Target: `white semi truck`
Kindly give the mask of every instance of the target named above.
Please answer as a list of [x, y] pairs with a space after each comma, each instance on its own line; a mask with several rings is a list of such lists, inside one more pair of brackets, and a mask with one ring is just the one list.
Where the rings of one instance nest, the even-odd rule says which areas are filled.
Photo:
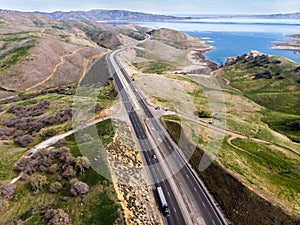
[[160, 203], [161, 208], [164, 215], [164, 216], [168, 217], [170, 213], [169, 212], [168, 204], [167, 203], [164, 193], [162, 189], [163, 188], [159, 186], [159, 187], [156, 188]]

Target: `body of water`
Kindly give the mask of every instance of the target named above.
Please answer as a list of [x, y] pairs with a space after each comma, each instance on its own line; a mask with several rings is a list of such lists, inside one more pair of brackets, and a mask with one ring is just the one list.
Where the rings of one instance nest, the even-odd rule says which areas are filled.
[[269, 46], [279, 41], [287, 41], [290, 37], [287, 35], [296, 34], [300, 34], [300, 20], [266, 19], [252, 19], [233, 20], [207, 19], [191, 21], [147, 22], [131, 22], [141, 26], [150, 27], [155, 29], [164, 27], [181, 31], [193, 36], [204, 38], [208, 44], [215, 48], [205, 54], [207, 58], [219, 64], [225, 62], [227, 57], [242, 55], [251, 51], [249, 50], [256, 50], [263, 53], [282, 56], [294, 61], [300, 63], [300, 56], [295, 55], [293, 50], [281, 50], [271, 49]]
[[300, 63], [300, 56], [295, 55], [294, 51], [273, 49], [268, 46], [276, 42], [276, 40], [285, 40], [286, 36], [282, 34], [278, 33], [264, 33], [242, 32], [186, 32], [187, 34], [205, 39], [208, 45], [213, 45], [214, 49], [205, 53], [206, 58], [219, 64], [220, 64], [226, 61], [227, 57], [241, 55], [248, 53], [252, 50], [256, 50], [263, 53], [273, 55], [277, 55], [285, 57], [296, 62]]

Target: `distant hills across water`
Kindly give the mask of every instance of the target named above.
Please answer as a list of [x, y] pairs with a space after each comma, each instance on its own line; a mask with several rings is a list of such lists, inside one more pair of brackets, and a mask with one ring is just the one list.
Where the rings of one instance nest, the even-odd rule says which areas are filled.
[[[32, 13], [47, 17], [52, 19], [59, 20], [67, 20], [71, 19], [80, 20], [106, 21], [118, 20], [139, 21], [155, 21], [178, 20], [198, 19], [209, 18], [252, 18], [275, 19], [300, 19], [300, 12], [285, 14], [280, 14], [258, 15], [186, 15], [179, 16], [165, 15], [159, 15], [139, 12], [135, 12], [123, 10], [106, 10], [96, 9], [98, 10], [82, 11], [73, 11], [65, 12], [61, 11], [51, 12], [41, 12], [37, 11], [33, 12], [21, 12], [24, 13]], [[20, 12], [18, 11], [13, 11], [0, 9], [0, 12], [4, 13], [7, 12]]]

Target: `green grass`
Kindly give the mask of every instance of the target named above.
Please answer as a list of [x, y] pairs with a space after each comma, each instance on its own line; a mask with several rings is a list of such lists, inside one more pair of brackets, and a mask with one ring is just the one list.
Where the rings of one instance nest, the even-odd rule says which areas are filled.
[[[96, 134], [93, 132], [95, 131], [93, 126], [85, 129], [81, 132], [77, 134], [73, 134], [65, 138], [69, 142], [67, 146], [67, 147], [71, 149], [71, 151], [74, 156], [79, 156], [83, 153], [80, 152], [81, 148], [83, 149], [91, 147], [95, 148], [99, 147], [100, 148], [106, 144], [111, 142], [114, 135], [114, 130], [113, 128], [111, 119], [109, 119], [96, 124]], [[93, 141], [79, 144], [76, 142], [80, 142], [80, 138], [82, 134], [88, 134], [93, 138], [97, 140]], [[98, 137], [100, 140], [100, 142], [98, 142]], [[96, 144], [99, 146], [94, 146]]]
[[[282, 189], [286, 190], [287, 199], [295, 197], [293, 195], [287, 196], [292, 193], [300, 193], [300, 164], [298, 159], [289, 157], [281, 151], [272, 149], [266, 145], [256, 143], [241, 139], [234, 139], [233, 142], [234, 145], [241, 148], [246, 151], [241, 151], [235, 150], [241, 158], [245, 158], [249, 162], [248, 167], [250, 167], [253, 172], [260, 176], [260, 179], [267, 180], [269, 184], [279, 187]], [[279, 199], [282, 193], [277, 193]], [[297, 199], [293, 199], [294, 201]]]
[[[145, 50], [136, 49], [136, 56], [139, 57], [151, 60], [155, 59], [155, 55], [149, 51]], [[144, 44], [141, 44], [138, 46], [142, 45]]]
[[12, 143], [9, 145], [4, 145], [3, 142], [0, 142], [0, 155], [1, 153], [0, 162], [0, 181], [5, 181], [11, 179], [12, 179], [17, 175], [12, 171], [13, 169], [15, 164], [24, 153], [25, 155], [26, 149], [26, 148], [17, 147], [16, 145]]
[[175, 69], [175, 67], [172, 63], [168, 62], [160, 61], [150, 61], [147, 66], [142, 71], [145, 73], [162, 73], [171, 70]]
[[[64, 209], [69, 215], [72, 221], [72, 224], [113, 224], [120, 216], [120, 206], [117, 202], [116, 194], [112, 185], [107, 178], [95, 171], [98, 164], [106, 167], [107, 173], [109, 173], [104, 160], [92, 161], [89, 169], [86, 170], [84, 175], [78, 175], [78, 178], [89, 185], [90, 190], [87, 194], [81, 197], [69, 197], [69, 182], [63, 178], [61, 181], [63, 188], [59, 193], [53, 194], [49, 193], [49, 185], [59, 179], [57, 174], [52, 175], [45, 173], [48, 179], [49, 184], [42, 192], [37, 195], [32, 195], [32, 191], [28, 182], [18, 182], [16, 191], [17, 201], [10, 201], [9, 210], [4, 213], [0, 218], [4, 223], [15, 220], [19, 217], [22, 218], [24, 224], [43, 224], [44, 220], [42, 214], [46, 207], [55, 209], [60, 208]], [[96, 125], [96, 129], [100, 138], [105, 145], [111, 141], [114, 134], [111, 120], [106, 120]], [[85, 143], [79, 144], [77, 146], [74, 134], [66, 138], [68, 142], [67, 147], [71, 148], [72, 154], [76, 157], [82, 155], [80, 150]], [[92, 142], [92, 146], [88, 146], [90, 151], [94, 150], [101, 154], [102, 148], [95, 148], [94, 142]], [[20, 155], [16, 155], [16, 157], [20, 157]], [[7, 157], [10, 158], [9, 154]], [[8, 168], [4, 165], [6, 169]]]
[[[68, 142], [67, 148], [70, 148], [73, 155], [76, 156], [84, 155], [89, 159], [93, 168], [99, 173], [104, 176], [100, 179], [105, 179], [110, 176], [109, 170], [106, 164], [105, 153], [105, 146], [112, 141], [115, 134], [112, 121], [109, 119], [96, 124], [96, 127], [92, 126], [87, 128], [81, 132], [65, 137]], [[85, 135], [89, 135], [92, 139], [91, 141], [87, 142], [82, 142], [81, 137]], [[85, 177], [87, 182], [93, 182], [93, 175]], [[97, 161], [94, 161], [96, 157]]]
[[117, 95], [117, 93], [114, 86], [113, 82], [108, 82], [105, 86], [101, 86], [99, 92], [98, 98], [104, 100], [114, 100]]
[[71, 27], [66, 21], [61, 20], [59, 21], [61, 25], [67, 29], [72, 29], [72, 25]]
[[296, 114], [300, 112], [300, 91], [284, 92], [282, 92], [270, 93], [261, 91], [263, 92], [259, 93], [246, 93], [246, 96], [258, 104], [272, 110], [285, 113]]
[[283, 113], [276, 112], [269, 110], [265, 110], [263, 113], [264, 117], [262, 119], [263, 122], [267, 123], [270, 127], [272, 129], [285, 135], [291, 139], [293, 141], [300, 143], [300, 130], [292, 130], [291, 127], [287, 126], [287, 123], [293, 122], [299, 120], [300, 120], [300, 115], [285, 114]]
[[52, 29], [64, 30], [64, 28], [63, 27], [56, 25], [54, 25], [50, 27], [54, 28]]
[[1, 34], [6, 36], [17, 35], [28, 34], [31, 32], [29, 31], [19, 31], [21, 32], [16, 32]]
[[22, 57], [28, 54], [29, 49], [30, 49], [34, 46], [32, 45], [27, 45], [29, 46], [25, 46], [18, 48], [14, 49], [0, 56], [0, 62], [2, 65], [0, 69], [0, 71], [3, 71], [10, 68], [13, 65], [17, 64]]
[[35, 99], [27, 99], [29, 100], [25, 100], [18, 103], [18, 105], [22, 105], [25, 106], [37, 103], [37, 100]]
[[[300, 72], [296, 73], [294, 70], [298, 65], [280, 57], [276, 57], [272, 59], [279, 59], [283, 63], [275, 65], [271, 63], [267, 64], [267, 68], [261, 67], [254, 67], [250, 68], [248, 67], [249, 63], [238, 62], [237, 64], [224, 68], [224, 76], [230, 80], [232, 86], [246, 93], [251, 92], [259, 91], [270, 92], [287, 91], [291, 91], [291, 87], [293, 87], [293, 91], [296, 90], [300, 90], [299, 85], [297, 85], [297, 81], [300, 77]], [[262, 73], [266, 70], [270, 70], [273, 75], [272, 79], [263, 79], [253, 80], [253, 77], [258, 73]], [[279, 77], [274, 75], [279, 71], [286, 77], [283, 79], [276, 79]]]
[[1, 39], [1, 41], [8, 42], [17, 42], [28, 39], [28, 37], [13, 37], [9, 38]]
[[33, 19], [33, 23], [37, 26], [42, 26], [46, 24], [43, 22], [43, 21], [35, 19], [34, 21]]
[[97, 225], [111, 225], [115, 223], [115, 222], [120, 216], [118, 212], [120, 206], [113, 201], [113, 200], [109, 198], [109, 194], [105, 191], [101, 193], [100, 193], [96, 196], [95, 200], [91, 202], [91, 206], [87, 212], [86, 214], [90, 214], [91, 215], [87, 218], [83, 217], [84, 224], [88, 225], [92, 224]]
[[[246, 140], [237, 138], [232, 141], [233, 145], [237, 148], [231, 146], [227, 142], [228, 137], [226, 137], [223, 142], [216, 159], [219, 162], [227, 169], [236, 174], [246, 182], [256, 189], [267, 195], [269, 200], [296, 214], [299, 206], [298, 199], [300, 191], [300, 165], [299, 156], [283, 148], [272, 145], [261, 144]], [[189, 155], [190, 154], [190, 150], [184, 134], [180, 131], [181, 127], [177, 117], [168, 116], [163, 118], [166, 127], [171, 136], [176, 142], [181, 141], [181, 146], [184, 152]], [[208, 141], [204, 134], [210, 133], [208, 128], [201, 127], [201, 132], [196, 133], [199, 135], [197, 144], [205, 151], [207, 148]], [[196, 169], [199, 164], [202, 155], [196, 150], [190, 160]], [[181, 119], [180, 123], [187, 125], [185, 121]], [[191, 140], [191, 136], [187, 137]]]
[[61, 39], [65, 39], [69, 37], [69, 35], [64, 35], [60, 34], [59, 36]]
[[[256, 103], [266, 108], [266, 109], [261, 112], [263, 116], [261, 120], [265, 123], [272, 129], [288, 136], [293, 141], [299, 142], [300, 138], [300, 134], [299, 131], [292, 131], [286, 124], [293, 121], [299, 120], [300, 104], [300, 86], [299, 82], [300, 76], [300, 72], [295, 72], [295, 68], [299, 65], [289, 61], [281, 57], [271, 56], [269, 59], [269, 63], [261, 63], [261, 66], [253, 66], [252, 62], [246, 62], [240, 61], [234, 65], [224, 68], [224, 76], [231, 81], [229, 85], [242, 91], [244, 96], [250, 99]], [[261, 73], [266, 70], [267, 68], [272, 74], [272, 79], [264, 79], [252, 80], [256, 73]], [[279, 75], [274, 75], [277, 73], [284, 75], [284, 79], [277, 79]], [[271, 63], [275, 60], [280, 60], [281, 64]]]

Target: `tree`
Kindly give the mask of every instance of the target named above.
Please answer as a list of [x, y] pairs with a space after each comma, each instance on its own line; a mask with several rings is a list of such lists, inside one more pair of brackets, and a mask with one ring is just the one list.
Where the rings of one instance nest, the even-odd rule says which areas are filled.
[[88, 192], [89, 188], [89, 187], [86, 183], [79, 181], [77, 182], [70, 182], [71, 184], [70, 192], [71, 192], [73, 196], [79, 196], [83, 195]]
[[79, 170], [80, 174], [84, 174], [86, 168], [87, 169], [88, 169], [90, 165], [90, 163], [87, 157], [83, 156], [81, 157], [77, 157], [76, 160], [75, 168], [78, 170]]
[[7, 182], [3, 184], [1, 188], [1, 196], [4, 198], [8, 198], [15, 192], [16, 188], [16, 187], [13, 183], [9, 182]]
[[65, 213], [65, 211], [61, 209], [53, 210], [55, 209], [50, 209], [45, 213], [46, 225], [69, 225], [71, 223], [70, 220], [70, 219], [67, 213]]
[[56, 193], [62, 189], [62, 184], [59, 182], [54, 182], [54, 183], [50, 185], [50, 187], [49, 191], [52, 193]]
[[47, 177], [43, 175], [38, 175], [40, 174], [36, 175], [35, 175], [30, 178], [30, 184], [32, 188], [33, 189], [38, 192], [42, 190], [44, 186], [46, 186], [48, 183]]

